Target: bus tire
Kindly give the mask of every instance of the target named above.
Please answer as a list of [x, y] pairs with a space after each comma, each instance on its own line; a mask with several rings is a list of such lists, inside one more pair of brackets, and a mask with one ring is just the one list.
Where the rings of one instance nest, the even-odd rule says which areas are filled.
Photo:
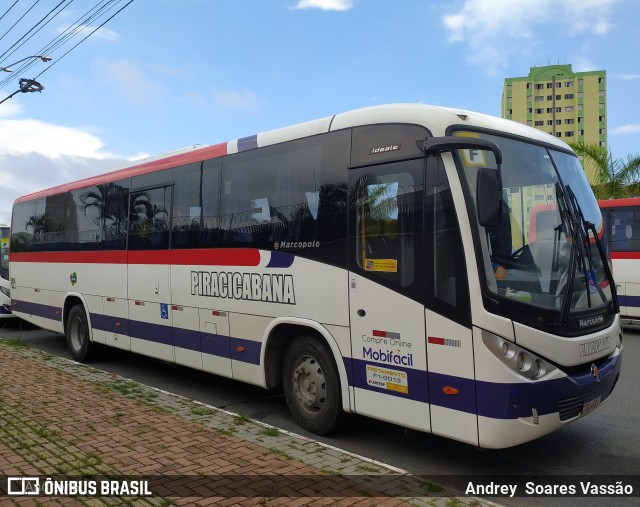
[[67, 318], [66, 329], [67, 346], [72, 358], [76, 361], [81, 363], [90, 361], [96, 357], [96, 345], [90, 341], [89, 326], [85, 310], [82, 305], [76, 305], [70, 311]]
[[325, 348], [314, 338], [307, 336], [301, 336], [295, 340], [287, 350], [283, 365], [283, 389], [288, 407], [298, 425], [310, 432], [319, 435], [327, 434], [337, 427], [344, 416], [341, 405], [341, 393], [338, 373], [332, 358]]

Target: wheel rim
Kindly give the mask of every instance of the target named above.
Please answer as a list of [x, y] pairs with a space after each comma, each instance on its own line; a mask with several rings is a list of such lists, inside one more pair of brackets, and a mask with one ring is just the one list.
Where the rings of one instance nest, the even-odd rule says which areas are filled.
[[71, 341], [71, 345], [73, 349], [77, 351], [81, 349], [83, 340], [84, 330], [84, 326], [82, 320], [78, 317], [74, 317], [70, 323], [69, 332]]
[[314, 414], [322, 410], [326, 401], [326, 381], [324, 373], [320, 365], [316, 359], [310, 356], [303, 356], [297, 362], [293, 374], [293, 389], [294, 395], [300, 407], [310, 413]]

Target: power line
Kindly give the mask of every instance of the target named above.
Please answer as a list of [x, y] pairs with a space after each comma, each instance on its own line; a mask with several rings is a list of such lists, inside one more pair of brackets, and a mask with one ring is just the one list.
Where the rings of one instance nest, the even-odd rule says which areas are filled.
[[[91, 27], [91, 24], [102, 18], [110, 12], [125, 0], [100, 0], [95, 5], [67, 27], [64, 31], [49, 42], [34, 54], [43, 55], [50, 55], [64, 46]], [[62, 12], [73, 0], [63, 0], [48, 13], [18, 41], [24, 40], [17, 48], [22, 46], [47, 24]], [[60, 56], [55, 58], [55, 61], [36, 77], [41, 75], [66, 56], [73, 50], [107, 23], [134, 1], [130, 0], [67, 51]], [[17, 68], [14, 74], [25, 72], [38, 63], [35, 58]], [[0, 89], [13, 80], [13, 77], [9, 75], [0, 81]], [[24, 38], [40, 24], [42, 25], [26, 39]], [[57, 8], [59, 10], [52, 15]], [[61, 5], [66, 1], [66, 5]]]
[[40, 1], [41, 0], [36, 0], [32, 6], [11, 26], [1, 37], [0, 35], [0, 40], [2, 40], [19, 22], [37, 5]]
[[[16, 52], [16, 50], [26, 43], [30, 39], [52, 20], [58, 14], [74, 0], [62, 0], [52, 9], [37, 23], [10, 47], [0, 56], [0, 60], [6, 56], [7, 58]], [[57, 9], [66, 1], [67, 5], [63, 6], [60, 11], [40, 27], [36, 31], [35, 29], [40, 25]], [[35, 32], [31, 36], [27, 37], [30, 33], [35, 30]], [[19, 43], [22, 41], [21, 45]]]
[[[130, 0], [106, 20], [87, 35], [62, 55], [56, 59], [53, 63], [44, 70], [37, 75], [36, 74], [36, 78], [40, 76], [52, 68], [56, 64], [58, 63], [74, 49], [96, 32], [117, 15], [123, 10], [131, 4], [135, 0]], [[117, 0], [118, 3], [121, 0]]]
[[[10, 52], [8, 56], [13, 54], [47, 25], [52, 21], [66, 8], [75, 0], [63, 0], [59, 4], [50, 11], [33, 27], [15, 43], [13, 47], [22, 40], [24, 41], [16, 47]], [[32, 66], [38, 62], [31, 59], [28, 63], [24, 63], [16, 69], [16, 73], [22, 73], [29, 69]], [[13, 80], [13, 76], [10, 75], [0, 79], [0, 88], [1, 88], [8, 83]], [[26, 35], [34, 29], [34, 28], [40, 24], [42, 24], [37, 30], [25, 39]], [[57, 9], [59, 10], [52, 16], [49, 15]], [[45, 23], [41, 23], [49, 17], [49, 18]], [[60, 6], [66, 1], [66, 4], [61, 7]], [[5, 56], [7, 52], [5, 52], [1, 57]], [[37, 53], [40, 55], [44, 55], [44, 53]]]
[[1, 17], [0, 15], [0, 21], [6, 16], [19, 1], [20, 0], [15, 0], [15, 1], [5, 12]]

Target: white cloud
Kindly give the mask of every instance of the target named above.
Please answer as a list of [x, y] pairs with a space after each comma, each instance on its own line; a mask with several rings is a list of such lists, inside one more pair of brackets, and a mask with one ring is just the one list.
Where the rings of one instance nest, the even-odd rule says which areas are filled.
[[57, 30], [59, 34], [69, 35], [73, 33], [83, 37], [90, 36], [112, 41], [118, 40], [120, 37], [118, 33], [110, 29], [103, 27], [96, 30], [97, 26], [83, 25], [75, 27], [71, 25], [60, 25]]
[[215, 92], [214, 93], [214, 99], [217, 105], [226, 109], [241, 110], [252, 110], [257, 107], [259, 100], [251, 91], [245, 90], [241, 91], [231, 90], [220, 90]]
[[351, 9], [354, 3], [353, 0], [299, 0], [294, 8], [297, 9], [318, 9], [322, 10], [345, 11]]
[[628, 124], [626, 125], [622, 125], [610, 130], [610, 134], [636, 134], [640, 133], [640, 124]]
[[612, 77], [622, 80], [640, 80], [640, 74], [613, 74]]
[[5, 119], [0, 121], [0, 154], [16, 155], [21, 154], [36, 153], [55, 159], [65, 156], [75, 156], [102, 159], [107, 156], [100, 151], [104, 144], [100, 139], [88, 133], [72, 128], [48, 124], [40, 121], [27, 119], [23, 120]]
[[552, 27], [557, 27], [556, 34], [568, 29], [570, 36], [589, 31], [597, 35], [606, 34], [611, 28], [609, 19], [611, 6], [622, 0], [537, 0], [534, 5], [528, 0], [465, 0], [461, 9], [457, 12], [443, 16], [442, 21], [449, 33], [449, 42], [463, 42], [469, 44], [469, 59], [472, 63], [484, 66], [493, 71], [500, 69], [514, 55], [521, 54], [540, 42], [538, 35], [543, 29], [548, 30]]
[[165, 92], [161, 87], [157, 85], [157, 81], [149, 78], [142, 67], [132, 62], [125, 60], [118, 60], [116, 61], [103, 61], [96, 63], [96, 68], [102, 69], [107, 73], [107, 78], [115, 83], [125, 97], [140, 106], [147, 107], [156, 106], [160, 101]]
[[[18, 100], [9, 99], [8, 101], [3, 103], [0, 107], [0, 119], [3, 117], [14, 117], [22, 112], [22, 106]], [[0, 100], [7, 98], [5, 94]]]
[[0, 222], [9, 223], [13, 201], [19, 196], [58, 185], [67, 182], [102, 173], [126, 162], [124, 158], [111, 154], [104, 150], [104, 142], [94, 135], [80, 129], [44, 123], [38, 120], [0, 117]]

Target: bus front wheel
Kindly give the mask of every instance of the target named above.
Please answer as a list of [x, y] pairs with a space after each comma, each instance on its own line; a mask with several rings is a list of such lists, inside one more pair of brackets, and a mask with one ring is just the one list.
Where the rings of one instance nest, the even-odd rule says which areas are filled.
[[344, 415], [341, 405], [340, 387], [337, 370], [330, 355], [322, 345], [315, 339], [307, 336], [303, 336], [295, 340], [288, 349], [285, 356], [283, 372], [283, 385], [286, 402], [296, 422], [303, 428], [315, 434], [322, 435], [326, 434], [336, 427]]
[[89, 329], [88, 322], [85, 310], [82, 305], [76, 305], [71, 310], [67, 318], [66, 335], [68, 348], [73, 359], [79, 362], [87, 362], [94, 358], [96, 354], [96, 345], [90, 341]]

